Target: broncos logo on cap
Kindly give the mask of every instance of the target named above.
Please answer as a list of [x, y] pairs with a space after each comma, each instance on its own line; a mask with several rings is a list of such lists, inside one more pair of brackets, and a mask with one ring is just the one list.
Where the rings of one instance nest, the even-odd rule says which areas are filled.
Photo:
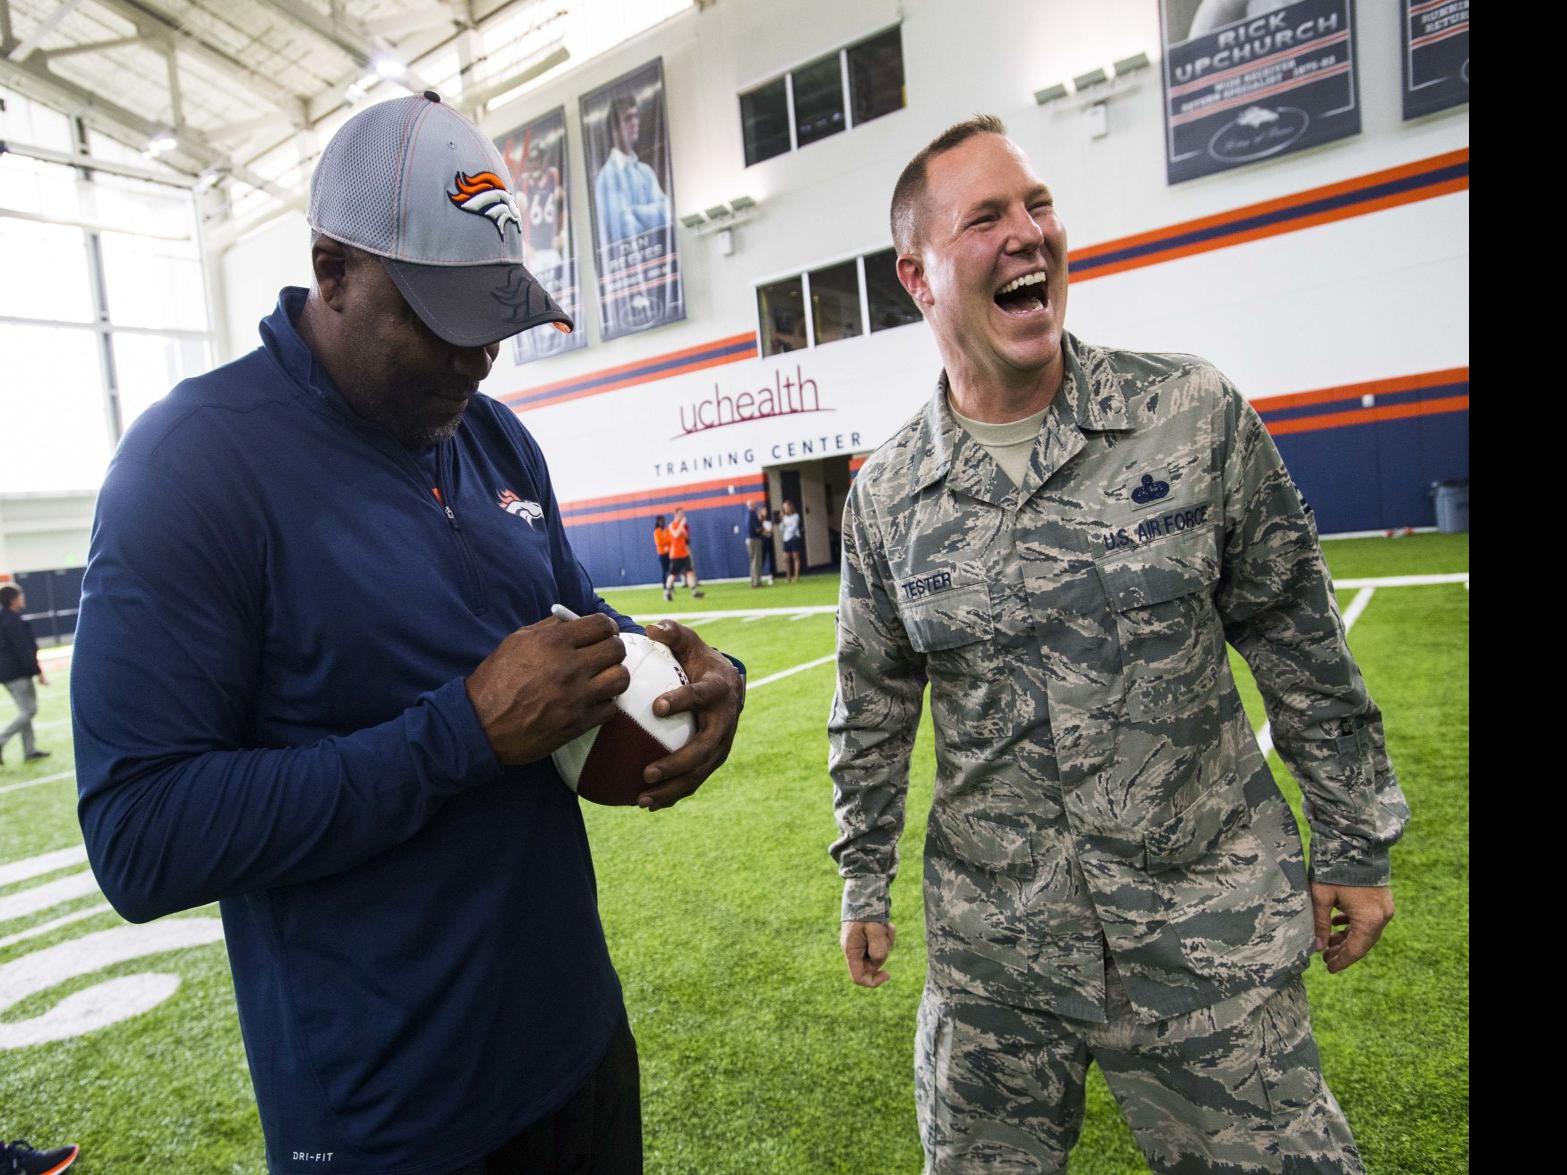
[[499, 177], [493, 172], [486, 171], [474, 174], [455, 173], [454, 190], [447, 192], [452, 203], [466, 212], [487, 217], [504, 240], [506, 224], [513, 224], [521, 232], [519, 212], [513, 196]]

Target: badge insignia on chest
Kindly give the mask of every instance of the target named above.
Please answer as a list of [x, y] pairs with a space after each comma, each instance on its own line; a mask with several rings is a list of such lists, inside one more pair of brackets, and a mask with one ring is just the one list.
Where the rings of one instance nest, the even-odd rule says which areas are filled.
[[1130, 495], [1133, 502], [1140, 506], [1150, 505], [1168, 496], [1170, 489], [1170, 485], [1167, 481], [1156, 480], [1152, 474], [1143, 474], [1141, 484], [1131, 490]]

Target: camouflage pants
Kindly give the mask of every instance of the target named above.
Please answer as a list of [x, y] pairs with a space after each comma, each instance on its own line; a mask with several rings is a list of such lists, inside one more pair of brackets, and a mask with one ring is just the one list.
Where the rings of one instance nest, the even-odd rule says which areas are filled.
[[993, 1003], [976, 996], [927, 989], [920, 1007], [916, 1057], [916, 1101], [928, 1175], [1062, 1171], [1083, 1123], [1086, 1067], [1097, 1061], [1152, 1170], [1193, 1175], [1235, 1172], [1364, 1172], [1364, 1168], [1343, 1113], [1323, 1080], [1303, 983], [1298, 976], [1279, 988], [1258, 988], [1212, 1006], [1150, 1024], [1136, 1021], [1122, 985], [1108, 970], [1107, 1021], [1101, 1025]]

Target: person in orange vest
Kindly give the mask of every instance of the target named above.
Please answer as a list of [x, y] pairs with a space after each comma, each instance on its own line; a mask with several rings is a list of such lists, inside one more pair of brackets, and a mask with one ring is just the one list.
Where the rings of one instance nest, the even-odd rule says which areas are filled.
[[666, 574], [664, 594], [666, 601], [672, 601], [675, 583], [683, 575], [693, 598], [702, 598], [704, 594], [697, 586], [698, 582], [691, 558], [689, 543], [689, 524], [683, 508], [677, 507], [668, 531], [671, 541], [669, 569]]
[[670, 532], [665, 525], [666, 521], [664, 515], [659, 515], [654, 518], [653, 539], [655, 548], [661, 568], [661, 581], [667, 584], [669, 577], [671, 542]]

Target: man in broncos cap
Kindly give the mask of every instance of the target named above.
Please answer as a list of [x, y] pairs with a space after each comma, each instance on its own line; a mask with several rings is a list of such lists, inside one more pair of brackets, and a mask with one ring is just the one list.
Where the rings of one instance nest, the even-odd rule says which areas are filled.
[[[597, 914], [592, 864], [576, 798], [553, 773], [550, 751], [608, 717], [627, 680], [619, 632], [635, 627], [601, 600], [571, 552], [541, 451], [513, 414], [477, 391], [505, 337], [542, 324], [572, 325], [522, 265], [520, 219], [495, 146], [432, 93], [379, 104], [350, 119], [325, 149], [311, 184], [313, 288], [285, 288], [250, 355], [178, 386], [128, 431], [101, 492], [72, 671], [82, 829], [97, 879], [120, 914], [137, 922], [218, 900], [271, 1172], [632, 1172], [642, 1168], [636, 1049]], [[674, 650], [691, 682], [657, 704], [696, 714], [696, 737], [647, 771], [643, 808], [664, 809], [695, 790], [727, 757], [743, 697], [742, 668], [672, 622], [647, 631]], [[551, 618], [558, 602], [581, 618]]]

